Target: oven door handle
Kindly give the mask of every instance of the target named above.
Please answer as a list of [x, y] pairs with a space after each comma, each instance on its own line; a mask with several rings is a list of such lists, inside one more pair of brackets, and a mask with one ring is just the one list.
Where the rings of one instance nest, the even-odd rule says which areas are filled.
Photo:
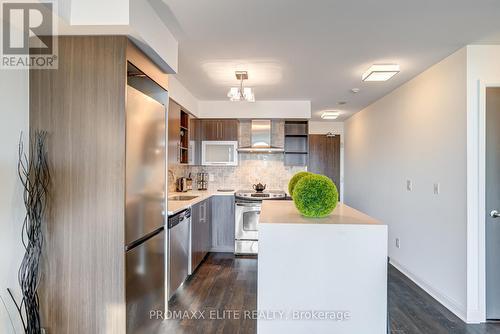
[[255, 208], [259, 208], [259, 210], [261, 206], [259, 205], [250, 205], [237, 203], [236, 205], [242, 207]]

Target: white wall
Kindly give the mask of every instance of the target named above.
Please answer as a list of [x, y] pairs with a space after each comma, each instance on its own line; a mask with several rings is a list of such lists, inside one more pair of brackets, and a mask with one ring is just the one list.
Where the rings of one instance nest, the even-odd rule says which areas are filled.
[[[24, 253], [20, 238], [24, 211], [21, 186], [17, 174], [17, 147], [21, 130], [27, 135], [29, 115], [28, 79], [28, 72], [23, 70], [0, 70], [0, 99], [1, 103], [0, 114], [0, 248], [0, 295], [6, 303], [14, 321], [18, 321], [17, 314], [6, 289], [11, 287], [16, 293], [18, 299], [20, 295], [17, 280], [17, 272]], [[7, 313], [2, 302], [0, 300], [0, 333], [13, 333]], [[17, 325], [16, 332], [21, 333], [21, 327]]]
[[178, 42], [159, 17], [148, 1], [142, 0], [129, 0], [130, 6], [130, 34], [142, 50], [148, 55], [164, 70], [170, 73], [176, 73], [178, 69]]
[[199, 109], [198, 104], [199, 102], [185, 87], [174, 75], [169, 75], [169, 96], [180, 105], [187, 109], [187, 111], [191, 112], [195, 117], [199, 117]]
[[[392, 262], [432, 295], [462, 319], [466, 318], [466, 256], [467, 210], [466, 193], [467, 189], [466, 114], [466, 49], [463, 48], [353, 116], [345, 122], [345, 203], [387, 223], [389, 227], [389, 253]], [[433, 194], [433, 185], [436, 181], [440, 183], [441, 191], [439, 195]], [[406, 191], [406, 179], [413, 181], [413, 191]], [[395, 238], [400, 238], [400, 249], [395, 247]]]
[[472, 322], [485, 321], [485, 234], [484, 227], [486, 211], [484, 200], [485, 188], [485, 165], [484, 161], [485, 153], [484, 127], [485, 123], [485, 88], [491, 85], [500, 87], [500, 45], [475, 45], [467, 47], [467, 147], [468, 213], [468, 237], [467, 241], [468, 249], [467, 260], [468, 264], [467, 289], [468, 310], [467, 315], [468, 320]]
[[129, 0], [108, 0], [104, 1], [100, 0], [64, 0], [63, 3], [70, 6], [70, 16], [66, 18], [74, 25], [124, 25], [128, 24], [129, 16]]
[[329, 132], [333, 133], [331, 134], [336, 134], [341, 135], [342, 140], [343, 139], [344, 131], [344, 122], [326, 121], [309, 121], [309, 133], [312, 134], [325, 134]]
[[178, 42], [160, 18], [149, 2], [145, 0], [64, 0], [58, 4], [58, 35], [127, 35], [133, 39], [136, 45], [144, 52], [159, 66], [168, 73], [176, 73], [178, 69]]
[[311, 118], [311, 105], [310, 101], [257, 101], [253, 103], [243, 102], [219, 101], [199, 101], [199, 117], [204, 118], [291, 118]]

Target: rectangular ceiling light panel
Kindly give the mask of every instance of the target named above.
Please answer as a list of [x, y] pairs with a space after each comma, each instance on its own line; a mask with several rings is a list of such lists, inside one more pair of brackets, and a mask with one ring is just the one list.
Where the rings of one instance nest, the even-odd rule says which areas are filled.
[[362, 76], [362, 81], [387, 81], [395, 75], [400, 72], [400, 66], [396, 64], [387, 64], [385, 65], [372, 65]]

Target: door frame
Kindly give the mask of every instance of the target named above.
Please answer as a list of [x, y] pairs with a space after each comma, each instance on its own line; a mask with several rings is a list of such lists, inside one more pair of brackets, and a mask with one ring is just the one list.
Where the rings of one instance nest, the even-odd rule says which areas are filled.
[[500, 88], [500, 82], [486, 82], [478, 79], [476, 88], [478, 98], [468, 100], [467, 125], [467, 312], [466, 319], [468, 323], [478, 323], [486, 321], [486, 239], [485, 235], [486, 213], [486, 200], [485, 196], [486, 186], [486, 88]]

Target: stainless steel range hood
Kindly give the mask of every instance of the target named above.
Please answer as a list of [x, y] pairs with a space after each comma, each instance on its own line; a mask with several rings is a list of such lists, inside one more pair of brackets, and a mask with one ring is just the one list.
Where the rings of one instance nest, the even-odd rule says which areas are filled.
[[242, 147], [238, 149], [238, 152], [247, 153], [283, 153], [284, 149], [279, 147], [271, 146], [271, 134], [272, 130], [271, 125], [271, 120], [252, 120], [251, 127], [251, 146], [247, 147]]

